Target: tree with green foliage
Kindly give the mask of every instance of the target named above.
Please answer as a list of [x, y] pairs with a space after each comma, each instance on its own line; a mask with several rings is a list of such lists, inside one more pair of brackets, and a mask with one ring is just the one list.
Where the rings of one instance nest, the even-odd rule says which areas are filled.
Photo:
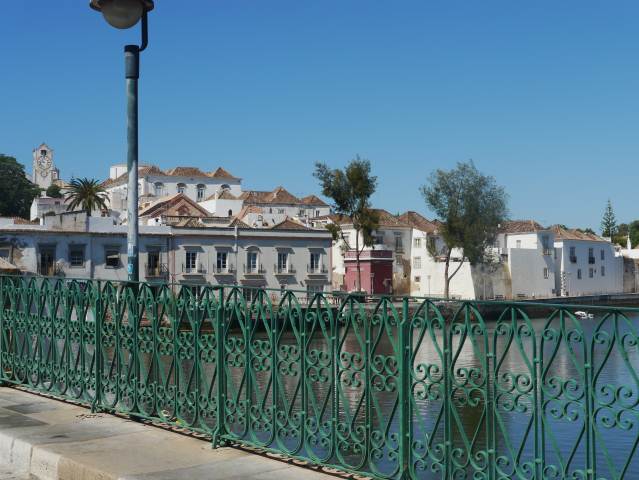
[[40, 188], [26, 177], [23, 165], [17, 162], [16, 158], [8, 155], [0, 154], [0, 216], [29, 218], [30, 210], [31, 205], [34, 199], [40, 195]]
[[63, 198], [63, 194], [60, 186], [56, 184], [51, 184], [46, 190], [46, 196], [53, 198]]
[[67, 211], [72, 211], [80, 208], [86, 212], [87, 216], [91, 216], [92, 211], [98, 209], [102, 210], [107, 209], [108, 197], [106, 191], [98, 180], [85, 178], [79, 179], [73, 178], [67, 189], [66, 197], [67, 207]]
[[[499, 186], [493, 177], [484, 175], [478, 171], [473, 161], [458, 163], [454, 169], [448, 171], [437, 169], [430, 177], [426, 185], [422, 186], [420, 190], [428, 206], [442, 223], [440, 233], [445, 246], [444, 293], [445, 298], [449, 298], [451, 281], [461, 268], [466, 260], [473, 265], [490, 261], [489, 249], [494, 243], [499, 227], [507, 218], [507, 195], [503, 187]], [[450, 272], [451, 256], [453, 249], [459, 249], [463, 256], [455, 270]]]
[[371, 208], [370, 199], [376, 189], [377, 177], [372, 175], [369, 161], [356, 156], [344, 169], [331, 169], [325, 163], [316, 162], [314, 175], [319, 181], [322, 188], [322, 194], [333, 200], [332, 209], [341, 219], [345, 217], [352, 223], [355, 234], [354, 244], [345, 236], [339, 223], [334, 223], [327, 226], [333, 235], [334, 240], [342, 239], [348, 250], [355, 250], [357, 277], [356, 287], [357, 291], [361, 291], [360, 254], [366, 246], [370, 246], [374, 244], [373, 231], [379, 227], [379, 214]]
[[617, 227], [616, 220], [610, 198], [607, 203], [602, 220], [601, 224], [601, 228], [602, 236], [611, 238], [615, 235]]
[[631, 246], [636, 248], [639, 244], [639, 220], [634, 220], [628, 224], [624, 223], [620, 223], [617, 227], [616, 232], [612, 239], [613, 243], [620, 245], [621, 247], [626, 248], [628, 240], [630, 236]]

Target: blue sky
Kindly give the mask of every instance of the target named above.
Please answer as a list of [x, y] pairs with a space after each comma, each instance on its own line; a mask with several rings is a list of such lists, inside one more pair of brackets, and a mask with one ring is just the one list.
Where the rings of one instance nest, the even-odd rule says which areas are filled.
[[[297, 195], [319, 192], [312, 173], [315, 160], [341, 167], [357, 154], [370, 159], [380, 182], [374, 205], [396, 212], [412, 209], [429, 214], [418, 190], [432, 170], [472, 158], [480, 170], [495, 176], [509, 193], [512, 218], [534, 218], [543, 223], [598, 228], [606, 200], [611, 197], [619, 221], [639, 218], [636, 196], [639, 141], [639, 1], [460, 1], [290, 0], [158, 0], [150, 18], [150, 46], [141, 59], [140, 161], [161, 166], [191, 165], [210, 170], [220, 165], [244, 179], [245, 188], [270, 189], [281, 184]], [[106, 177], [109, 165], [125, 159], [125, 108], [122, 47], [138, 39], [138, 30], [116, 31], [87, 6], [88, 0], [0, 1], [0, 152], [13, 155], [31, 168], [31, 150], [43, 140], [56, 150], [56, 161], [65, 179], [74, 176]]]

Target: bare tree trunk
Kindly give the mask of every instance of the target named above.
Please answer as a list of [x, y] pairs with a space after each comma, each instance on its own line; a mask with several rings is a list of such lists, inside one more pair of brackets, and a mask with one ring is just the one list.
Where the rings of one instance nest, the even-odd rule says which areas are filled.
[[358, 294], [361, 290], [361, 278], [360, 261], [359, 238], [359, 231], [357, 230], [355, 231], [356, 235], [355, 243], [356, 259], [356, 266], [357, 276], [356, 287]]
[[449, 248], [446, 255], [445, 267], [444, 276], [445, 276], [444, 297], [444, 298], [448, 300], [449, 298], [449, 286], [451, 278], [450, 278], [448, 274], [449, 272], [449, 267], [450, 263], [451, 251]]

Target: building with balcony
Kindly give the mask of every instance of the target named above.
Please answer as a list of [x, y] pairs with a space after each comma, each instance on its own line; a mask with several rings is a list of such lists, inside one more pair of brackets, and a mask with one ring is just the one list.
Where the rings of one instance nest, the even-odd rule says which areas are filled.
[[[290, 219], [268, 228], [251, 228], [234, 220], [224, 225], [205, 222], [206, 218], [190, 218], [191, 222], [140, 223], [140, 280], [156, 283], [221, 284], [269, 288], [277, 291], [286, 288], [314, 293], [330, 289], [331, 253], [331, 236], [328, 231], [314, 230]], [[47, 218], [38, 224], [6, 220], [0, 223], [0, 257], [15, 266], [22, 274], [122, 281], [127, 280], [126, 261], [126, 225], [117, 225], [112, 217], [87, 217], [84, 213], [77, 212]]]
[[555, 289], [558, 295], [565, 296], [578, 296], [594, 294], [617, 293], [624, 291], [624, 262], [621, 252], [617, 252], [609, 240], [590, 233], [565, 228], [557, 225], [551, 227], [554, 234], [555, 262], [557, 273], [555, 280]]

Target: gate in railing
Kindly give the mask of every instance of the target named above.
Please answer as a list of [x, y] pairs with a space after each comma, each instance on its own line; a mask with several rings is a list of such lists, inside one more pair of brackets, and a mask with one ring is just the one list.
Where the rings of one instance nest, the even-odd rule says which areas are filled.
[[256, 292], [234, 287], [199, 287], [0, 277], [0, 381], [85, 404], [97, 410], [118, 412], [211, 435], [215, 445], [239, 442], [320, 464], [382, 478], [555, 479], [639, 478], [639, 376], [638, 329], [639, 310], [590, 307], [596, 318], [579, 320], [571, 306], [496, 302], [435, 302], [407, 297], [396, 302], [382, 296], [362, 304], [361, 298], [317, 295], [302, 305], [294, 292]]

